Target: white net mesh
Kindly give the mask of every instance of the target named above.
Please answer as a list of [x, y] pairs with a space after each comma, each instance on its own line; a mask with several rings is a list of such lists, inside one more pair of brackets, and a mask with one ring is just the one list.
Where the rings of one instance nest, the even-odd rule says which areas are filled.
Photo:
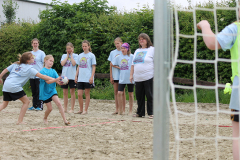
[[[221, 58], [218, 53], [218, 48], [212, 53], [216, 55], [214, 60], [205, 59], [201, 59], [197, 57], [198, 51], [197, 42], [199, 36], [211, 36], [209, 35], [204, 35], [197, 28], [198, 19], [196, 17], [196, 11], [201, 11], [212, 12], [214, 16], [215, 36], [221, 31], [218, 31], [217, 10], [231, 10], [236, 12], [236, 22], [238, 19], [238, 7], [229, 7], [218, 5], [219, 3], [214, 2], [213, 8], [205, 8], [193, 6], [187, 9], [179, 8], [174, 2], [175, 36], [175, 51], [173, 59], [172, 66], [169, 76], [169, 80], [171, 92], [172, 103], [168, 103], [171, 127], [170, 132], [170, 159], [232, 159], [232, 140], [237, 138], [232, 138], [232, 124], [230, 117], [231, 112], [228, 104], [221, 104], [219, 98], [219, 88], [224, 88], [224, 85], [219, 83], [218, 74], [218, 63], [221, 62], [232, 63], [231, 59]], [[188, 86], [180, 84], [174, 84], [173, 80], [175, 68], [178, 63], [191, 64], [193, 69], [193, 86]], [[212, 86], [201, 85], [197, 83], [197, 78], [196, 74], [197, 70], [196, 65], [198, 63], [204, 63], [211, 64], [214, 69], [216, 85]], [[179, 27], [179, 20], [178, 13], [180, 12], [190, 12], [193, 16], [193, 20], [194, 34], [182, 34]], [[193, 59], [189, 60], [179, 59], [179, 42], [181, 38], [193, 39], [194, 45]], [[176, 102], [176, 90], [179, 89], [188, 90], [194, 94], [194, 103], [184, 103]], [[198, 89], [209, 90], [215, 91], [215, 103], [198, 103]], [[232, 37], [237, 35], [228, 35]], [[167, 96], [168, 102], [171, 102]], [[238, 6], [237, 1], [235, 6]], [[217, 40], [215, 45], [217, 47]], [[207, 47], [204, 49], [208, 50]]]

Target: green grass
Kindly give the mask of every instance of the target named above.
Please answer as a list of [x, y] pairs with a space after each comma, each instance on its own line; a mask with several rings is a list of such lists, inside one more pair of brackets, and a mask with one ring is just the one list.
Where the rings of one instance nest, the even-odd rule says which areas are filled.
[[[216, 99], [215, 90], [205, 89], [198, 89], [196, 90], [197, 96], [197, 102], [200, 103], [216, 103]], [[176, 102], [194, 102], [194, 95], [193, 90], [187, 90], [179, 89], [181, 90], [177, 90], [175, 94], [176, 100]], [[219, 89], [218, 91], [218, 95], [219, 103], [228, 104], [229, 104], [230, 100], [230, 95], [228, 94], [224, 94], [223, 89]], [[171, 100], [172, 102], [172, 97]]]

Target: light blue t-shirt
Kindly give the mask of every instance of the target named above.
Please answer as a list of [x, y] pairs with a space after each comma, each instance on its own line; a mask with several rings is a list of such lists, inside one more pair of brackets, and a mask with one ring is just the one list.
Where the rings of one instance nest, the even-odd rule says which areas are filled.
[[[50, 84], [47, 84], [45, 80], [41, 79], [40, 78], [39, 91], [39, 99], [44, 101], [50, 98], [51, 97], [55, 94], [57, 94], [56, 88], [56, 84], [55, 82]], [[40, 72], [41, 74], [46, 75], [53, 78], [57, 78], [59, 77], [56, 71], [53, 69], [52, 68], [48, 69], [44, 67]]]
[[217, 40], [219, 43], [222, 49], [225, 51], [228, 49], [231, 49], [235, 42], [237, 37], [238, 29], [236, 24], [233, 23], [229, 25], [224, 28], [217, 36]]
[[[78, 57], [77, 63], [79, 68], [78, 78], [78, 82], [84, 82], [89, 83], [89, 79], [91, 78], [92, 72], [92, 65], [96, 65], [96, 59], [94, 54], [90, 52], [86, 54], [84, 53], [79, 54]], [[94, 82], [94, 76], [93, 78], [93, 84]]]
[[35, 75], [39, 72], [30, 65], [28, 64], [13, 64], [9, 66], [8, 65], [7, 69], [10, 73], [6, 80], [5, 80], [2, 91], [6, 92], [15, 93], [19, 92], [23, 90], [23, 88], [22, 88], [31, 77], [35, 76]]
[[[114, 58], [115, 58], [120, 55], [122, 55], [122, 52], [117, 50], [116, 48], [115, 50], [111, 51], [109, 57], [108, 56], [108, 61], [112, 62]], [[119, 80], [119, 78], [120, 70], [116, 68], [112, 67], [112, 76], [114, 80]]]
[[[66, 76], [69, 80], [75, 80], [76, 70], [76, 66], [77, 65], [73, 66], [71, 60], [71, 55], [69, 55], [68, 59], [62, 69], [62, 76]], [[77, 62], [78, 56], [77, 54], [73, 53], [72, 56], [73, 54], [73, 60], [74, 58], [75, 62]], [[60, 64], [67, 56], [67, 54], [63, 54], [61, 59]]]
[[[43, 68], [44, 60], [44, 59], [46, 55], [42, 50], [39, 50], [35, 52], [33, 51], [30, 52], [33, 54], [34, 58], [34, 62], [31, 64], [35, 70], [36, 69], [39, 73], [42, 68]], [[33, 79], [38, 78], [40, 77], [31, 77]]]
[[118, 56], [117, 57], [113, 59], [112, 64], [115, 65], [119, 66], [120, 67], [119, 84], [133, 84], [130, 81], [130, 74], [133, 58], [133, 54], [130, 54], [130, 56], [126, 55], [122, 55]]

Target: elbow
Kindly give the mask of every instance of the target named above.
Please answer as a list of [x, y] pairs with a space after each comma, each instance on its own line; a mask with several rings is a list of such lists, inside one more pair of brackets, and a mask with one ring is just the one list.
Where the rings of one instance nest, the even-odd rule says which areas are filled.
[[215, 45], [207, 45], [207, 48], [211, 50], [215, 50], [215, 48], [216, 50]]

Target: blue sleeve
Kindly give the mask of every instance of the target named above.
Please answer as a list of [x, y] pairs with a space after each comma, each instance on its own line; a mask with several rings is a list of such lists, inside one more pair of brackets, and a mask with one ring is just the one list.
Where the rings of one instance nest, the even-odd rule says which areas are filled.
[[31, 73], [30, 77], [36, 76], [36, 75], [38, 72], [36, 69], [32, 68], [30, 70], [30, 75]]
[[58, 78], [59, 76], [56, 71], [57, 70], [53, 69], [55, 74], [55, 77], [53, 78]]
[[217, 40], [223, 50], [226, 51], [227, 49], [231, 49], [235, 42], [237, 37], [238, 29], [236, 24], [233, 23], [229, 25], [224, 28], [217, 36]]
[[11, 72], [14, 66], [15, 65], [17, 64], [13, 64], [9, 66], [8, 65], [7, 69], [10, 73]]
[[78, 55], [76, 53], [73, 57], [73, 58], [75, 61], [76, 63], [78, 59]]
[[112, 59], [112, 52], [111, 50], [109, 57], [108, 56], [108, 61], [110, 61], [111, 63]]
[[94, 54], [93, 53], [91, 60], [92, 65], [96, 65], [96, 58]]
[[44, 62], [44, 57], [45, 59], [46, 54], [42, 51], [42, 62]]
[[61, 64], [61, 60], [62, 61], [66, 58], [64, 53], [61, 58], [60, 62]]
[[118, 56], [116, 57], [110, 62], [114, 65], [120, 65], [118, 63], [118, 59], [120, 58], [117, 58], [121, 56]]
[[76, 63], [78, 65], [80, 65], [80, 55], [78, 55]]

